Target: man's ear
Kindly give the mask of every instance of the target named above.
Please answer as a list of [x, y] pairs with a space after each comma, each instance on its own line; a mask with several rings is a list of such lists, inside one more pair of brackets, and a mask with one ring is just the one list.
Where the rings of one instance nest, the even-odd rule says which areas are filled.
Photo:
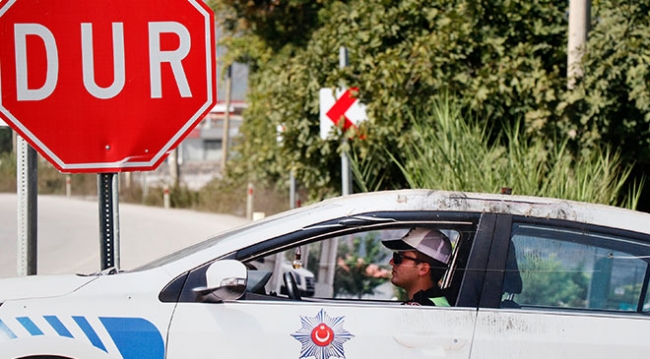
[[429, 276], [430, 274], [431, 268], [430, 264], [426, 262], [422, 262], [420, 266], [418, 266], [418, 275], [423, 276]]

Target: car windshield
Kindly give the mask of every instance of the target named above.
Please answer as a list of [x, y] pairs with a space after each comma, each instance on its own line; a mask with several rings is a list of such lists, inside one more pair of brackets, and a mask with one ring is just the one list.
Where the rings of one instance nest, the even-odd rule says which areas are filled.
[[142, 271], [147, 270], [165, 265], [183, 258], [198, 252], [202, 251], [228, 239], [238, 237], [239, 234], [246, 232], [262, 224], [261, 222], [255, 222], [227, 231], [216, 236], [177, 251], [162, 257], [143, 265], [130, 270], [128, 272]]
[[278, 220], [284, 220], [290, 217], [299, 217], [298, 213], [304, 214], [305, 212], [293, 210], [284, 212], [253, 222], [244, 225], [227, 231], [206, 240], [187, 247], [135, 268], [128, 271], [131, 272], [147, 270], [165, 265], [169, 263], [174, 262], [186, 257], [207, 249], [225, 241], [235, 240], [252, 231], [258, 231], [260, 227], [274, 226]]

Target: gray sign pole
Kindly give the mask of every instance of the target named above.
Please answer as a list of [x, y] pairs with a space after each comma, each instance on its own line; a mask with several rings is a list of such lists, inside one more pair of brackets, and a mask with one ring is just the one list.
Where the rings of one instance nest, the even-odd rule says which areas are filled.
[[22, 137], [18, 136], [16, 148], [17, 164], [17, 214], [18, 224], [17, 228], [18, 232], [17, 259], [17, 275], [22, 276], [33, 275], [37, 274], [37, 166], [37, 156], [36, 152]]
[[[331, 297], [333, 293], [333, 283], [335, 266], [330, 264], [335, 263], [337, 255], [338, 243], [337, 237], [324, 242], [321, 250], [320, 261], [318, 269], [318, 280], [315, 286], [316, 296]], [[342, 196], [346, 196], [352, 193], [352, 186], [349, 159], [346, 152], [342, 150], [341, 157]], [[339, 54], [339, 64], [341, 69], [345, 68], [348, 64], [348, 56], [346, 47], [341, 46]], [[342, 148], [347, 147], [347, 139], [344, 133], [342, 141]], [[308, 257], [307, 253], [304, 257]]]
[[118, 271], [120, 266], [119, 245], [119, 206], [118, 177], [116, 173], [104, 173], [98, 175], [98, 194], [100, 229], [100, 244], [101, 266], [102, 270], [114, 268]]
[[[341, 153], [341, 167], [342, 189], [342, 195], [344, 196], [348, 195], [352, 193], [352, 179], [350, 166], [349, 159], [347, 153], [343, 150]], [[339, 64], [341, 69], [342, 69], [348, 66], [348, 53], [346, 47], [342, 46], [340, 49]], [[347, 146], [347, 139], [344, 133], [342, 141], [344, 150]]]

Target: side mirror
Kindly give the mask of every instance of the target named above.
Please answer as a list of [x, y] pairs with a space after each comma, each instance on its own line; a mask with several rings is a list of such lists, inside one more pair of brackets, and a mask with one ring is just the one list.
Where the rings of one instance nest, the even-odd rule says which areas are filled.
[[205, 296], [211, 294], [219, 300], [235, 300], [241, 298], [244, 294], [246, 290], [247, 280], [247, 269], [241, 262], [233, 260], [223, 260], [212, 263], [206, 271], [206, 286], [195, 288], [192, 290], [201, 296]]

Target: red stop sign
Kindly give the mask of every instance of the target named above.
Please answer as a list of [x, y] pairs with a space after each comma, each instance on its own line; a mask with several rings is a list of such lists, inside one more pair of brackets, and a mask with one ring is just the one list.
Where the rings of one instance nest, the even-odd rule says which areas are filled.
[[100, 1], [46, 0], [11, 0], [3, 3], [0, 11], [0, 116], [58, 169], [64, 172], [113, 172], [155, 169], [172, 149], [190, 132], [213, 106], [216, 100], [216, 69], [214, 23], [212, 11], [200, 0], [104, 0]]

